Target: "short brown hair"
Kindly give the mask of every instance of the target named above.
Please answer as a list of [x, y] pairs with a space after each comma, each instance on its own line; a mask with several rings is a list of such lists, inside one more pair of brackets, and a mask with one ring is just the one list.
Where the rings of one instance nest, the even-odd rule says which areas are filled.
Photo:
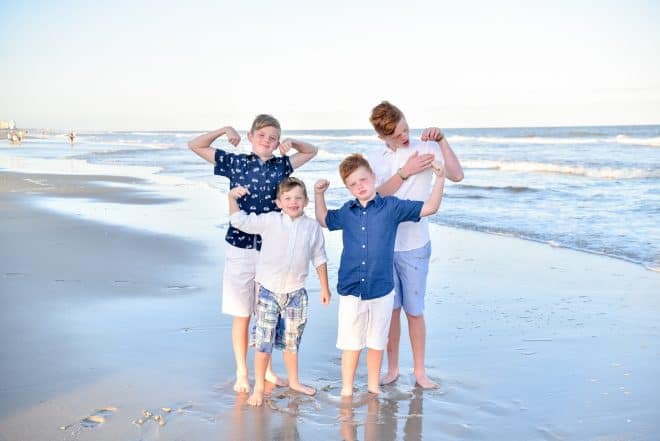
[[382, 101], [381, 103], [372, 109], [370, 120], [376, 132], [382, 136], [389, 136], [394, 132], [398, 123], [404, 116], [401, 110], [387, 101]]
[[277, 198], [279, 198], [282, 193], [289, 191], [296, 187], [300, 187], [306, 200], [308, 200], [307, 192], [306, 187], [303, 181], [295, 177], [289, 176], [284, 179], [278, 184], [277, 191]]
[[281, 129], [279, 121], [274, 117], [270, 115], [266, 114], [259, 114], [254, 120], [250, 129], [250, 133], [254, 133], [255, 131], [265, 127], [273, 127], [280, 131]]
[[352, 154], [347, 157], [340, 163], [339, 168], [340, 176], [345, 184], [347, 178], [356, 170], [360, 167], [364, 167], [372, 174], [374, 174], [367, 159], [363, 155], [355, 153], [357, 154]]

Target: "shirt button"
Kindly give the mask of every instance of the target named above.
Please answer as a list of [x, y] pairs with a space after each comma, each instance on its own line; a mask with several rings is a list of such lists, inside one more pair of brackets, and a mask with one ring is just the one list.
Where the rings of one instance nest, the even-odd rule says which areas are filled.
[[366, 280], [364, 278], [360, 280], [363, 282]]
[[364, 261], [362, 261], [362, 265], [365, 265], [367, 263]]
[[366, 211], [363, 211], [363, 215], [366, 215]]
[[361, 228], [364, 232], [365, 228], [365, 227], [361, 227]]
[[362, 247], [363, 249], [366, 248], [366, 245], [363, 244]]

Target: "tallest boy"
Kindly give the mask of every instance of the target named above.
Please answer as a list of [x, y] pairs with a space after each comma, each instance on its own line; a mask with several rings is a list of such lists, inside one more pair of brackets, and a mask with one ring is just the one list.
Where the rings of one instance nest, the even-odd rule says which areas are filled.
[[[425, 201], [430, 193], [432, 178], [431, 165], [435, 158], [444, 160], [447, 179], [456, 182], [463, 180], [463, 171], [459, 161], [439, 128], [431, 127], [422, 131], [421, 140], [410, 140], [408, 123], [400, 109], [384, 100], [372, 110], [370, 121], [378, 135], [386, 144], [382, 149], [369, 155], [369, 161], [376, 176], [377, 191], [383, 196], [392, 195], [405, 199]], [[396, 380], [399, 374], [399, 347], [401, 326], [400, 313], [402, 307], [406, 314], [413, 356], [415, 380], [423, 388], [435, 388], [437, 384], [427, 377], [424, 364], [425, 358], [426, 329], [424, 315], [424, 299], [431, 249], [428, 220], [424, 218], [419, 222], [406, 222], [399, 225], [396, 238], [394, 259], [395, 297], [387, 348], [388, 370], [380, 383], [388, 384]]]

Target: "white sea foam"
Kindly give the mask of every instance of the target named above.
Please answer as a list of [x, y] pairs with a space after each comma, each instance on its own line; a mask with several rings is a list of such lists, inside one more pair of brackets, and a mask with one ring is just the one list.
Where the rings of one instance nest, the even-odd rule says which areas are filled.
[[465, 168], [472, 169], [489, 169], [513, 172], [540, 173], [555, 173], [589, 177], [593, 178], [616, 179], [631, 179], [660, 178], [660, 170], [649, 170], [630, 168], [615, 168], [607, 167], [593, 168], [581, 166], [534, 162], [515, 162], [484, 160], [466, 160], [462, 162]]
[[78, 159], [51, 159], [29, 158], [16, 157], [0, 154], [0, 168], [15, 172], [30, 173], [56, 174], [87, 175], [126, 176], [142, 178], [151, 177], [160, 171], [161, 167], [153, 167], [122, 165], [123, 166], [92, 164], [84, 160]]
[[617, 143], [629, 145], [635, 145], [655, 147], [660, 147], [660, 137], [644, 138], [639, 138], [631, 137], [624, 135], [618, 135], [615, 139]]
[[321, 149], [319, 149], [318, 153], [316, 158], [326, 160], [342, 160], [348, 155], [345, 153], [339, 153], [329, 152], [325, 150]]
[[466, 142], [473, 141], [491, 144], [540, 144], [559, 145], [592, 144], [601, 142], [601, 140], [594, 138], [568, 138], [546, 137], [538, 137], [534, 136], [530, 137], [487, 137], [454, 135], [448, 137], [449, 142]]
[[377, 135], [348, 135], [344, 136], [340, 135], [322, 135], [300, 134], [295, 134], [290, 137], [297, 139], [305, 140], [326, 141], [344, 141], [348, 142], [355, 141], [378, 141], [379, 139]]

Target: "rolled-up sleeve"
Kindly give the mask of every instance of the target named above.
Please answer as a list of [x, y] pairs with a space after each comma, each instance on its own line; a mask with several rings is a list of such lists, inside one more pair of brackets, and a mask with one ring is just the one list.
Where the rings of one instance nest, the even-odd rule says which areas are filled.
[[268, 224], [268, 214], [258, 215], [254, 213], [248, 214], [241, 210], [230, 216], [230, 222], [232, 226], [246, 233], [253, 234], [260, 234], [264, 232]]
[[317, 224], [313, 234], [313, 239], [311, 247], [312, 251], [312, 259], [311, 257], [313, 267], [317, 268], [321, 265], [327, 262], [327, 257], [325, 249], [325, 243], [323, 233], [321, 227]]

